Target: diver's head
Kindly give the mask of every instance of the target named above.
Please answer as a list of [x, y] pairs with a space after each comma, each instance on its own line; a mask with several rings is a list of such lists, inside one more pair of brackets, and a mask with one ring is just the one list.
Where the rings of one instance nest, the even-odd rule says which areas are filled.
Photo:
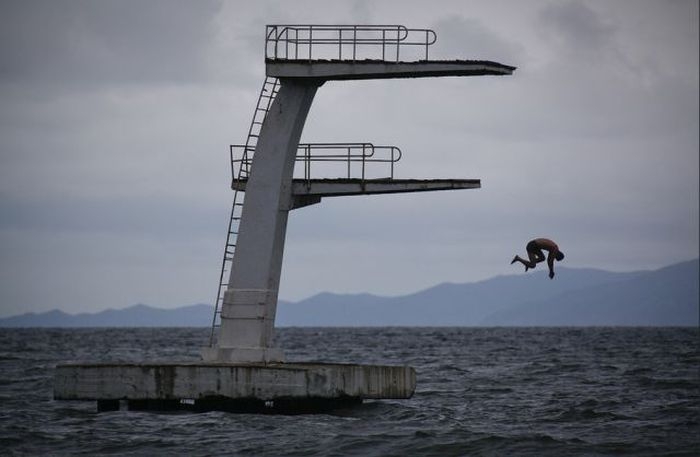
[[563, 260], [565, 256], [564, 256], [563, 252], [559, 251], [558, 251], [555, 257], [557, 261], [561, 261]]

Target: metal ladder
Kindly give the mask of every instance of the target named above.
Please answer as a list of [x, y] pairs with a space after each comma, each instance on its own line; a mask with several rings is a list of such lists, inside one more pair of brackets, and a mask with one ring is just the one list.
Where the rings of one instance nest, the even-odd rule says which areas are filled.
[[[267, 114], [280, 88], [279, 79], [272, 77], [266, 77], [261, 89], [240, 161], [234, 161], [239, 163], [237, 171], [232, 160], [232, 176], [235, 181], [247, 180], [250, 174], [250, 169], [260, 133]], [[223, 302], [224, 294], [228, 286], [228, 273], [230, 272], [236, 248], [237, 237], [241, 220], [244, 202], [244, 192], [233, 182], [234, 194], [228, 227], [226, 241], [220, 274], [209, 342], [209, 346], [213, 348], [216, 329], [221, 326], [220, 319]]]

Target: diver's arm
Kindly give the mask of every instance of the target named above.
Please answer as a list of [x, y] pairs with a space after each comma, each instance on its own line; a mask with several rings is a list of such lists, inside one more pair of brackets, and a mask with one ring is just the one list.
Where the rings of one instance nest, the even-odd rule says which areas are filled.
[[553, 251], [550, 251], [547, 258], [547, 262], [549, 269], [549, 278], [552, 280], [555, 274], [554, 271], [554, 264], [555, 256]]

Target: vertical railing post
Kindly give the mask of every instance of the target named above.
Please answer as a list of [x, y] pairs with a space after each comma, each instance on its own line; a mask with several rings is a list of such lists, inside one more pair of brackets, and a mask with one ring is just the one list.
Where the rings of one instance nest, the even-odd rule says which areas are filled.
[[235, 180], [236, 172], [235, 174], [234, 157], [234, 145], [230, 145], [230, 153], [231, 167], [231, 171], [232, 179]]
[[366, 157], [365, 150], [366, 146], [367, 145], [363, 144], [362, 149], [362, 162], [361, 181], [364, 186], [365, 176], [365, 163]]
[[295, 44], [294, 46], [295, 60], [298, 60], [299, 56], [299, 31], [296, 27], [294, 30], [295, 34]]
[[308, 57], [309, 61], [313, 60], [312, 59], [312, 50], [313, 30], [313, 25], [310, 25], [309, 28], [309, 33], [308, 48], [309, 46]]
[[397, 26], [396, 41], [396, 62], [399, 62], [399, 57], [400, 33], [400, 26]]
[[393, 179], [394, 171], [394, 151], [395, 149], [392, 145], [391, 150], [391, 156], [390, 175], [391, 179]]
[[342, 27], [339, 27], [338, 31], [339, 35], [339, 52], [338, 54], [339, 60], [342, 60], [342, 46], [343, 48], [342, 31], [343, 31]]
[[426, 39], [425, 56], [425, 60], [429, 60], [429, 30], [426, 30]]
[[353, 59], [351, 60], [355, 61], [356, 60], [356, 56], [357, 36], [357, 25], [353, 26]]
[[382, 28], [382, 61], [386, 60], [385, 59], [385, 54], [386, 36], [386, 29], [384, 28]]

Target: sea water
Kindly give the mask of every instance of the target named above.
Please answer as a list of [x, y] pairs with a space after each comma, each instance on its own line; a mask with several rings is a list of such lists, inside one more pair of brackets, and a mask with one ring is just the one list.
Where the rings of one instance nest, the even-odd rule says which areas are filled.
[[114, 329], [0, 329], [0, 455], [140, 455], [361, 456], [554, 455], [700, 455], [700, 364], [698, 328], [281, 328], [277, 336], [290, 361], [306, 361], [412, 365], [417, 370], [417, 389], [413, 399], [372, 401], [328, 414], [272, 415], [222, 413], [97, 412], [95, 403], [52, 400], [54, 364], [70, 360], [93, 361], [196, 360], [199, 348], [207, 343], [208, 330], [200, 328]]

